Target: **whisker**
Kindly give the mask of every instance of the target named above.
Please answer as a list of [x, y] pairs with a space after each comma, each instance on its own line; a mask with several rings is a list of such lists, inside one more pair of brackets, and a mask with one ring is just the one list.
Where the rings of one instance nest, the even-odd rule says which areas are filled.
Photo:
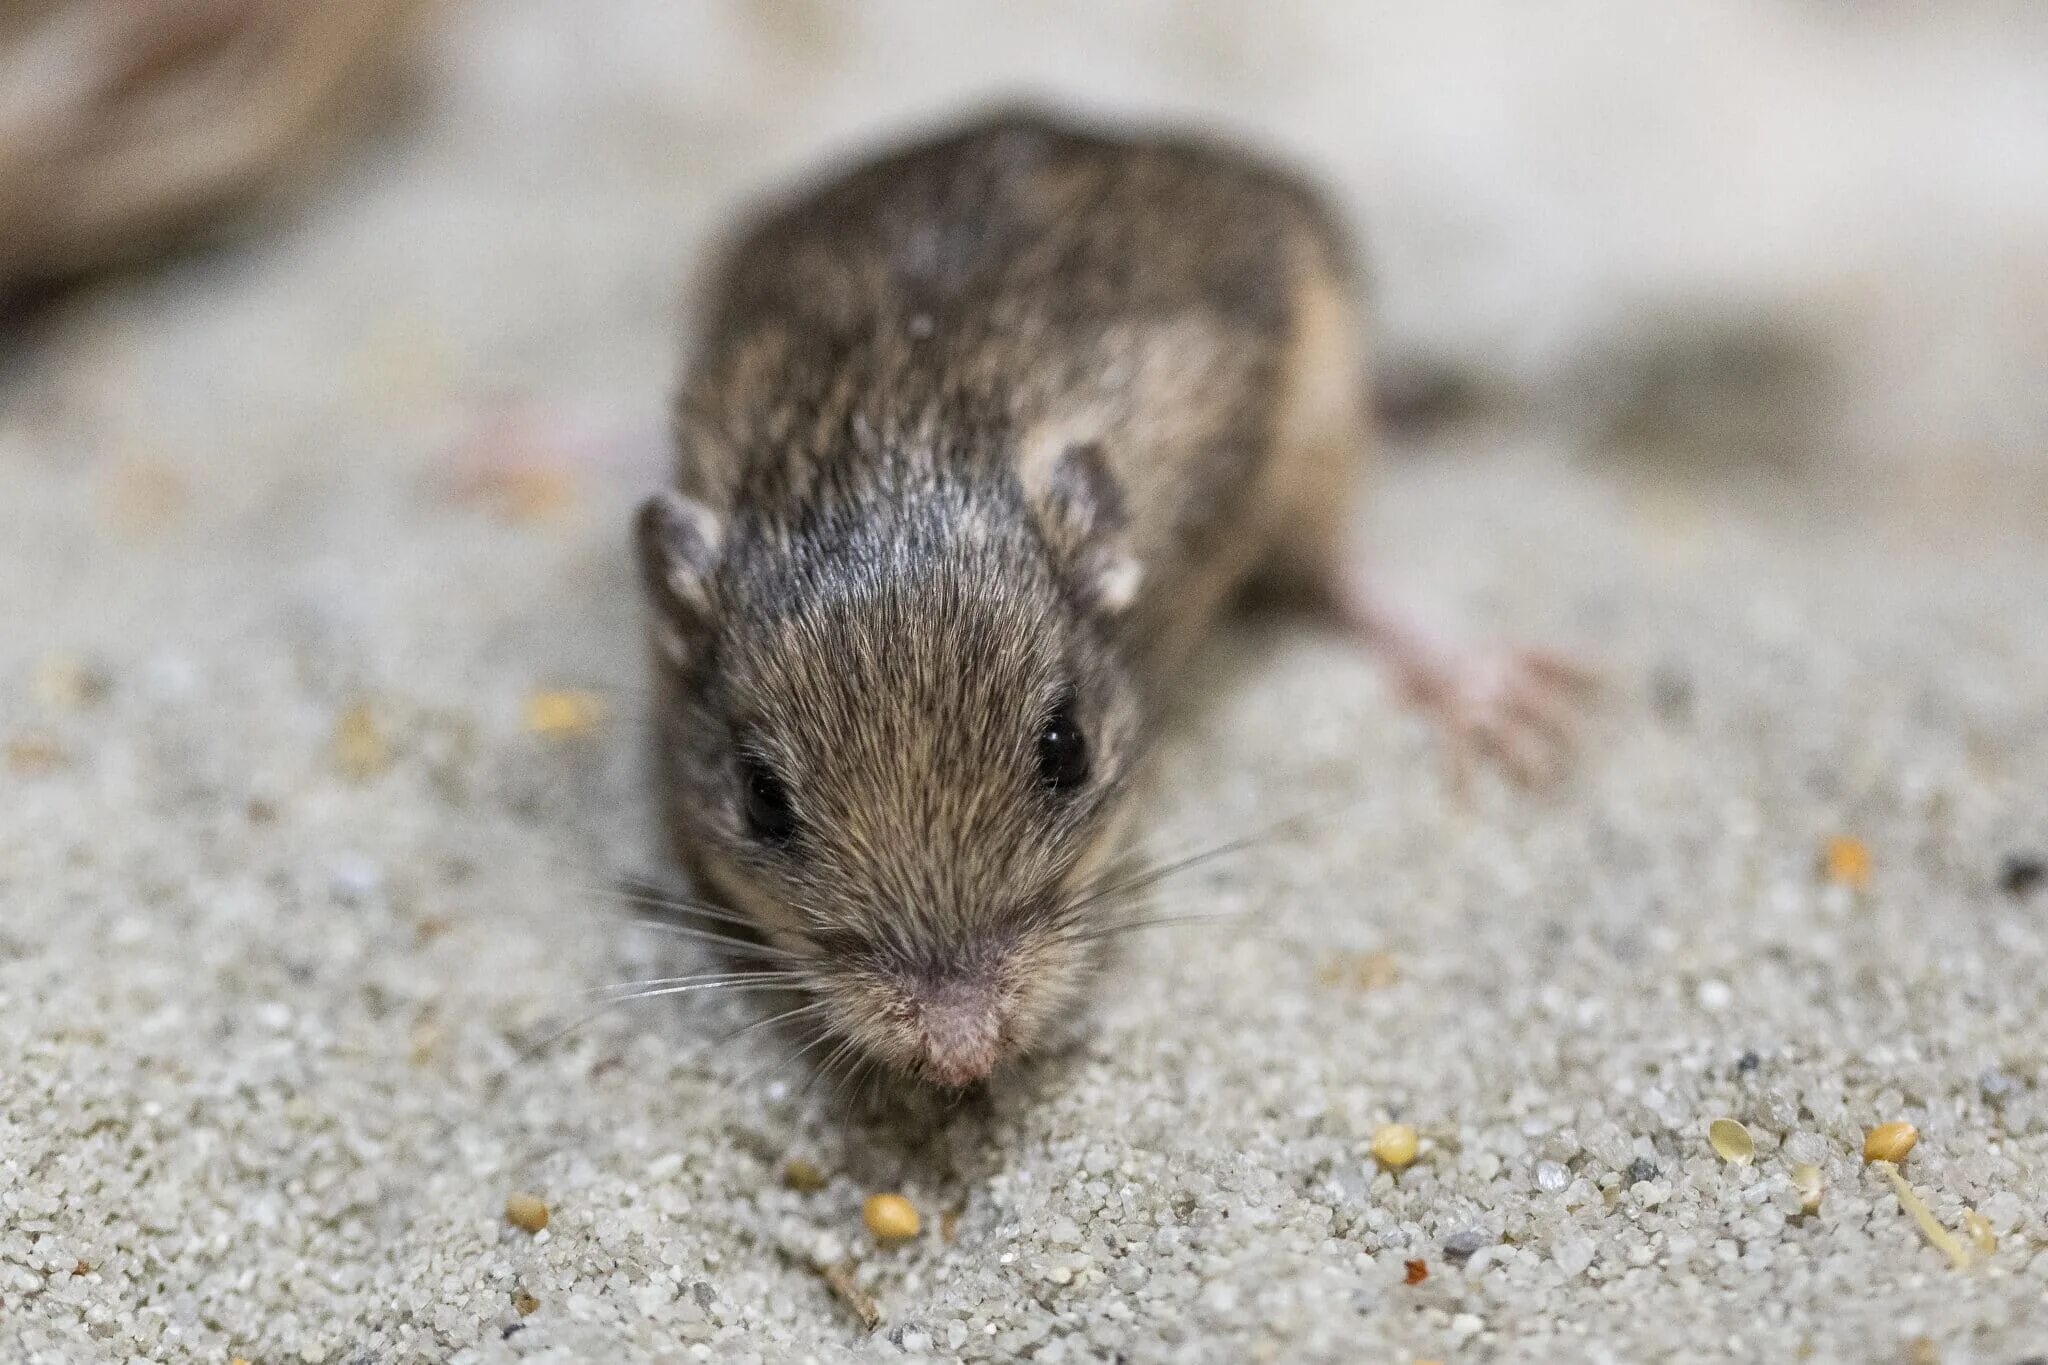
[[597, 894], [644, 908], [668, 911], [743, 928], [754, 928], [753, 920], [744, 915], [699, 899], [668, 891], [651, 883], [640, 883], [629, 886], [615, 886], [597, 889]]
[[614, 998], [579, 1016], [563, 1027], [545, 1036], [521, 1051], [522, 1060], [531, 1061], [568, 1035], [624, 1005], [647, 999], [695, 992], [708, 989], [723, 989], [739, 995], [765, 990], [788, 989], [779, 979], [773, 981], [729, 983], [722, 981], [703, 981]]
[[593, 997], [622, 993], [615, 998], [624, 999], [638, 998], [644, 995], [662, 993], [651, 989], [703, 984], [739, 984], [770, 980], [795, 980], [797, 974], [784, 970], [738, 973], [715, 972], [613, 983], [585, 988], [579, 995]]
[[1077, 944], [1115, 937], [1145, 929], [1227, 922], [1244, 919], [1248, 912], [1242, 911], [1156, 916], [1109, 925], [1085, 933], [1065, 935], [1066, 941]]
[[712, 1048], [722, 1048], [749, 1034], [789, 1020], [810, 1015], [828, 1009], [830, 1001], [818, 1000], [784, 1012], [764, 1017], [749, 1023], [719, 1038], [712, 1044]]
[[742, 954], [753, 953], [795, 961], [807, 960], [805, 954], [771, 944], [721, 934], [658, 918], [636, 917], [627, 921], [632, 925], [710, 944]]

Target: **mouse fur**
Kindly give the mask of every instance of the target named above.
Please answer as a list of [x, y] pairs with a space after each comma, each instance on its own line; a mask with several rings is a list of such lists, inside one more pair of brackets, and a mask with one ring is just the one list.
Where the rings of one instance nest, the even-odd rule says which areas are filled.
[[636, 544], [652, 610], [657, 771], [671, 843], [701, 889], [755, 926], [851, 1056], [944, 1086], [964, 1085], [1061, 1035], [1100, 971], [1149, 752], [1173, 675], [1228, 600], [1249, 585], [1312, 592], [1340, 557], [1367, 441], [1360, 281], [1339, 219], [1306, 181], [1249, 152], [1193, 135], [1099, 130], [1036, 111], [1006, 111], [843, 169], [761, 210], [716, 253], [677, 403], [675, 481], [640, 510]]

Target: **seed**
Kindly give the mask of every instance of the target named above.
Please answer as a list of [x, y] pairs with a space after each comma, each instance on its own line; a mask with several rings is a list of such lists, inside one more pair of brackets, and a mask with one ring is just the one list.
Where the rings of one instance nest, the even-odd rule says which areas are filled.
[[1893, 1122], [1880, 1125], [1867, 1133], [1863, 1149], [1864, 1162], [1888, 1161], [1896, 1164], [1904, 1162], [1919, 1139], [1917, 1129], [1909, 1123]]
[[383, 771], [390, 762], [389, 746], [382, 732], [373, 709], [368, 703], [356, 703], [345, 709], [337, 719], [332, 744], [335, 763], [344, 776], [355, 781], [366, 781]]
[[550, 1219], [549, 1207], [539, 1196], [529, 1192], [520, 1191], [509, 1195], [505, 1202], [505, 1217], [512, 1224], [530, 1233], [538, 1233], [548, 1227]]
[[1731, 1118], [1719, 1118], [1710, 1123], [1708, 1135], [1711, 1147], [1723, 1160], [1735, 1165], [1749, 1165], [1754, 1156], [1754, 1144], [1752, 1136], [1743, 1124]]
[[6, 744], [5, 751], [9, 766], [19, 773], [30, 775], [46, 775], [64, 766], [66, 759], [65, 751], [54, 739], [42, 734], [29, 734], [12, 739]]
[[1857, 890], [1867, 889], [1871, 876], [1872, 862], [1869, 847], [1858, 839], [1844, 836], [1828, 840], [1823, 855], [1823, 875], [1831, 882]]
[[809, 1193], [824, 1189], [828, 1183], [827, 1177], [815, 1164], [800, 1158], [793, 1158], [786, 1163], [783, 1173], [784, 1184], [790, 1189], [800, 1192]]
[[1801, 1199], [1801, 1213], [1805, 1215], [1816, 1213], [1821, 1205], [1823, 1185], [1823, 1173], [1817, 1165], [1806, 1163], [1794, 1164], [1790, 1172], [1791, 1180]]
[[602, 699], [592, 692], [579, 690], [554, 690], [534, 693], [527, 699], [524, 716], [525, 728], [531, 733], [547, 738], [567, 738], [587, 733], [601, 722], [604, 710]]
[[1418, 1135], [1413, 1127], [1403, 1124], [1389, 1124], [1379, 1127], [1373, 1134], [1370, 1143], [1370, 1154], [1384, 1167], [1390, 1170], [1403, 1170], [1415, 1161], [1418, 1150]]
[[866, 1199], [863, 1209], [864, 1220], [869, 1230], [878, 1240], [889, 1242], [906, 1240], [917, 1235], [920, 1227], [920, 1218], [916, 1207], [906, 1198], [897, 1194], [875, 1194]]

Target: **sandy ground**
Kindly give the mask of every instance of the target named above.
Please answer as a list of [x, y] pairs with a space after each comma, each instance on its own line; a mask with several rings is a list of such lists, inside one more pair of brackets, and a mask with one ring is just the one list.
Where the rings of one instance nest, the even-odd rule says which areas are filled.
[[[739, 1001], [672, 1001], [609, 1014], [531, 1061], [518, 1048], [578, 1015], [582, 988], [691, 967], [661, 936], [624, 926], [608, 885], [652, 858], [638, 748], [640, 649], [622, 538], [675, 357], [674, 298], [689, 249], [736, 192], [829, 142], [857, 81], [816, 75], [807, 98], [779, 86], [745, 117], [730, 92], [755, 41], [786, 71], [856, 42], [736, 9], [699, 21], [627, 4], [606, 36], [550, 41], [530, 5], [467, 20], [450, 81], [391, 143], [267, 236], [67, 300], [6, 361], [0, 433], [0, 1358], [35, 1361], [822, 1360], [1881, 1360], [2018, 1365], [2048, 1339], [2048, 890], [2002, 886], [2015, 855], [2048, 856], [2048, 548], [2000, 483], [1962, 488], [1989, 523], [1840, 511], [1807, 479], [1660, 474], [1518, 426], [1442, 437], [1390, 460], [1366, 534], [1414, 586], [1482, 629], [1574, 645], [1612, 677], [1576, 781], [1548, 796], [1449, 789], [1430, 731], [1347, 644], [1275, 622], [1221, 638], [1174, 746], [1149, 841], [1162, 854], [1214, 845], [1293, 809], [1321, 816], [1163, 891], [1162, 911], [1240, 916], [1160, 931], [1132, 951], [1086, 1045], [974, 1102], [923, 1114], [833, 1106]], [[1199, 31], [1163, 60], [1186, 90], [1292, 118], [1285, 42], [1244, 50]], [[1866, 1127], [1901, 1119], [1923, 1133], [1904, 1173], [1971, 1264], [1952, 1265], [1859, 1154]], [[926, 1216], [916, 1241], [884, 1250], [861, 1227], [864, 1196], [901, 1190]], [[1398, 1176], [1377, 1169], [1367, 1144], [1392, 1119], [1421, 1131], [1421, 1158]], [[594, 723], [535, 727], [535, 693], [588, 692]], [[1828, 880], [1816, 864], [1838, 837], [1868, 849], [1863, 885]], [[841, 1264], [880, 1308], [868, 1333], [815, 1266]], [[1725, 1163], [1705, 1136], [1717, 1117], [1748, 1125], [1754, 1161]], [[505, 1198], [525, 1189], [551, 1207], [544, 1235], [507, 1224]], [[1793, 1165], [1821, 1169], [1820, 1209], [1803, 1215]], [[976, 75], [978, 56], [917, 85], [927, 98]], [[789, 1188], [791, 1158], [817, 1166], [823, 1189]], [[906, 20], [897, 62], [929, 58]], [[479, 486], [460, 451], [500, 457]]]

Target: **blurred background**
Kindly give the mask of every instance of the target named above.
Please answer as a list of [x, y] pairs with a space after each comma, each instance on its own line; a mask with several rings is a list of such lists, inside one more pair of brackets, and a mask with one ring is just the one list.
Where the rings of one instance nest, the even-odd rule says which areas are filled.
[[[2, 472], [104, 459], [109, 425], [192, 421], [201, 436], [236, 440], [259, 484], [267, 445], [301, 438], [339, 403], [432, 426], [511, 397], [574, 420], [656, 431], [691, 249], [742, 197], [867, 143], [998, 96], [1033, 95], [1107, 113], [1199, 120], [1268, 144], [1323, 174], [1364, 225], [1375, 279], [1384, 410], [1401, 427], [1491, 416], [1558, 434], [1583, 449], [1739, 472], [1749, 482], [1833, 475], [1829, 495], [1979, 516], [2042, 507], [2048, 348], [2048, 10], [2019, 0], [1925, 5], [1741, 0], [1677, 7], [1585, 0], [1534, 8], [1504, 0], [1432, 4], [1027, 3], [991, 5], [772, 3], [768, 0], [435, 3], [430, 0], [17, 0], [0, 19], [0, 285], [8, 295]], [[174, 314], [156, 353], [121, 322], [145, 310]]]

